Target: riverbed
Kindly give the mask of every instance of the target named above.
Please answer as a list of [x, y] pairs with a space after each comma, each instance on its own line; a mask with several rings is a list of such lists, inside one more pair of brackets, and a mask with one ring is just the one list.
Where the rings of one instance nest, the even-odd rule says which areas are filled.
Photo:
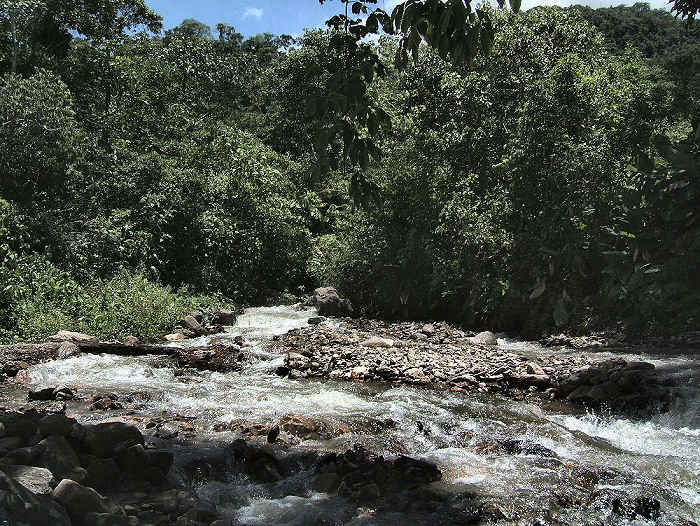
[[[308, 440], [295, 444], [295, 448], [340, 451], [359, 443], [374, 453], [390, 457], [400, 454], [426, 458], [442, 470], [441, 491], [473, 495], [500, 508], [502, 524], [626, 524], [689, 525], [700, 520], [700, 398], [698, 386], [700, 360], [695, 349], [642, 355], [641, 359], [679, 372], [683, 395], [667, 410], [643, 419], [597, 412], [563, 404], [539, 405], [487, 393], [464, 393], [401, 385], [321, 379], [288, 379], [274, 374], [285, 358], [269, 347], [273, 337], [305, 325], [315, 311], [284, 306], [248, 309], [218, 340], [243, 337], [250, 356], [242, 371], [226, 373], [204, 371], [184, 376], [160, 356], [126, 357], [92, 354], [33, 366], [28, 370], [32, 388], [64, 384], [76, 387], [79, 392], [147, 393], [136, 413], [141, 416], [177, 414], [195, 421], [202, 454], [236, 438], [234, 432], [214, 432], [215, 424], [240, 419], [273, 425], [290, 412], [351, 431], [327, 440]], [[268, 487], [239, 476], [202, 480], [187, 470], [194, 459], [176, 461], [174, 476], [215, 502], [231, 517], [245, 524], [301, 524], [300, 517], [313, 517], [315, 523], [373, 524], [371, 511], [339, 519], [327, 495], [309, 490], [303, 476]], [[498, 345], [535, 356], [553, 349], [502, 337]], [[78, 417], [85, 421], [105, 419], [110, 413], [85, 411]], [[175, 346], [206, 345], [213, 336], [168, 344]], [[656, 501], [660, 512], [639, 513], [639, 509], [653, 507]], [[184, 452], [184, 446], [173, 443], [172, 448]], [[561, 348], [562, 355], [579, 351]]]

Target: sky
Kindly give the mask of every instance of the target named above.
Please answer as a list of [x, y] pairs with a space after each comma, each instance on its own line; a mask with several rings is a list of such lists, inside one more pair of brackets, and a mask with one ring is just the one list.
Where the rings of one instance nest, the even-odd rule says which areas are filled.
[[[302, 34], [304, 28], [323, 27], [325, 21], [343, 8], [339, 0], [328, 0], [322, 5], [316, 0], [145, 0], [148, 6], [163, 16], [164, 30], [178, 25], [184, 18], [194, 18], [209, 25], [213, 29], [218, 22], [223, 22], [233, 26], [246, 37], [259, 33], [268, 32], [275, 34], [289, 34], [295, 36]], [[522, 8], [527, 9], [535, 5], [569, 5], [577, 3], [600, 7], [625, 3], [631, 5], [635, 0], [624, 2], [613, 0], [523, 0]], [[378, 0], [378, 6], [390, 11], [401, 0]], [[651, 5], [656, 8], [667, 7], [667, 0], [650, 0]]]

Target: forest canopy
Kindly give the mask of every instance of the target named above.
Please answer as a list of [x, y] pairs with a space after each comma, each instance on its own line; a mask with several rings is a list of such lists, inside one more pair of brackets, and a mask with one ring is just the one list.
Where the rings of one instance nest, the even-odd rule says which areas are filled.
[[[391, 33], [372, 40], [349, 29], [371, 25], [371, 11], [351, 13], [298, 38], [266, 33], [246, 38], [224, 22], [213, 28], [190, 18], [163, 33], [160, 16], [140, 0], [0, 2], [0, 340], [41, 339], [58, 329], [85, 329], [111, 338], [131, 333], [151, 339], [168, 324], [152, 313], [159, 308], [173, 317], [203, 302], [263, 303], [295, 297], [320, 284], [337, 286], [363, 314], [412, 319], [446, 319], [469, 327], [513, 330], [534, 338], [553, 331], [588, 331], [621, 324], [634, 332], [678, 332], [700, 329], [700, 170], [700, 33], [697, 26], [646, 4], [596, 9], [582, 6], [474, 10], [479, 42], [466, 50], [475, 32], [466, 29], [453, 48], [420, 24], [432, 15], [375, 19]], [[452, 26], [442, 19], [442, 34]]]

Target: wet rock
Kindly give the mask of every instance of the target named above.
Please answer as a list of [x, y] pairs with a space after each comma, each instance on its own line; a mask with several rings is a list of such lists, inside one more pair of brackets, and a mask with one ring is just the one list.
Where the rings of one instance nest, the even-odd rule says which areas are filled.
[[240, 370], [245, 356], [241, 351], [240, 347], [236, 345], [216, 345], [212, 347], [181, 350], [176, 355], [180, 367], [193, 368], [199, 370], [204, 370], [220, 372], [227, 372]]
[[336, 289], [332, 287], [322, 287], [316, 289], [312, 297], [307, 303], [316, 306], [320, 315], [325, 316], [345, 317], [353, 315], [353, 309], [351, 304], [348, 300], [341, 298]]
[[272, 443], [276, 442], [277, 438], [278, 438], [280, 433], [280, 429], [279, 425], [276, 425], [268, 432], [266, 438], [268, 443]]
[[88, 335], [80, 333], [69, 331], [59, 331], [58, 333], [48, 338], [51, 342], [61, 342], [84, 343], [99, 343], [99, 339], [93, 336]]
[[660, 517], [660, 511], [661, 507], [659, 502], [657, 499], [649, 497], [639, 497], [635, 499], [634, 508], [634, 514], [641, 516], [648, 520], [657, 521]]
[[280, 428], [289, 434], [304, 439], [317, 439], [328, 435], [328, 431], [325, 425], [309, 418], [298, 415], [286, 414], [288, 415], [283, 416], [279, 423]]
[[88, 513], [112, 513], [116, 511], [114, 506], [109, 504], [101, 495], [94, 490], [71, 480], [66, 479], [61, 481], [53, 491], [53, 498], [58, 502], [63, 505], [70, 515], [76, 520], [80, 521], [85, 518]]
[[108, 422], [90, 426], [84, 426], [85, 433], [84, 444], [88, 451], [99, 457], [108, 457], [115, 453], [115, 446], [128, 441], [132, 441], [137, 444], [144, 445], [144, 439], [142, 434], [135, 426], [121, 422]]
[[279, 366], [275, 371], [276, 376], [286, 377], [288, 376], [290, 372], [290, 368], [286, 366]]
[[147, 451], [148, 456], [150, 464], [156, 467], [161, 470], [164, 474], [168, 473], [172, 466], [174, 461], [174, 456], [171, 452], [167, 451]]
[[90, 410], [116, 410], [123, 409], [124, 405], [119, 401], [119, 396], [113, 393], [108, 394], [97, 394], [93, 396], [92, 402], [90, 406]]
[[65, 341], [61, 343], [56, 352], [56, 358], [60, 360], [71, 358], [82, 354], [78, 345], [71, 341]]
[[33, 391], [29, 391], [28, 396], [29, 401], [45, 401], [54, 400], [54, 388], [45, 388], [39, 390]]
[[9, 377], [14, 377], [21, 371], [26, 370], [29, 366], [28, 362], [22, 361], [11, 361], [4, 364], [2, 368], [3, 372]]
[[174, 334], [169, 334], [164, 337], [165, 340], [169, 342], [178, 341], [187, 339], [186, 335], [182, 333], [172, 333]]
[[33, 466], [17, 465], [3, 465], [0, 469], [8, 476], [28, 490], [37, 495], [47, 495], [51, 493], [52, 489], [50, 484], [53, 478], [52, 473], [47, 469]]
[[179, 430], [177, 426], [171, 423], [167, 423], [159, 427], [156, 431], [155, 436], [159, 438], [166, 439], [171, 439], [176, 438], [179, 434]]
[[539, 444], [524, 440], [510, 439], [500, 440], [498, 442], [504, 452], [514, 455], [517, 454], [534, 455], [549, 458], [558, 458], [558, 455], [553, 451]]
[[324, 322], [327, 319], [323, 316], [313, 316], [315, 317], [310, 317], [307, 322], [308, 324], [313, 325], [318, 325]]
[[189, 315], [184, 317], [182, 321], [183, 326], [194, 333], [198, 336], [202, 336], [208, 334], [208, 332], [194, 316]]
[[339, 474], [335, 472], [324, 472], [326, 473], [321, 473], [314, 479], [313, 488], [317, 491], [323, 493], [333, 493], [337, 491], [341, 481], [341, 478]]
[[66, 386], [58, 386], [53, 390], [52, 395], [52, 399], [58, 401], [75, 400], [76, 396], [73, 390]]
[[236, 324], [237, 320], [237, 316], [235, 312], [230, 310], [220, 309], [213, 314], [212, 319], [212, 324], [216, 325], [227, 326], [232, 326]]
[[28, 384], [30, 380], [29, 374], [26, 368], [18, 371], [14, 377], [14, 382], [20, 384]]

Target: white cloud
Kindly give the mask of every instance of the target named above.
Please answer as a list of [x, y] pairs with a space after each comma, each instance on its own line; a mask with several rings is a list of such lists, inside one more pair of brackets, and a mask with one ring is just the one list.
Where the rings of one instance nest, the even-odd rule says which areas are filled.
[[259, 21], [262, 17], [264, 12], [263, 9], [250, 7], [245, 10], [245, 11], [242, 17], [243, 21], [244, 20], [248, 18], [254, 18]]

